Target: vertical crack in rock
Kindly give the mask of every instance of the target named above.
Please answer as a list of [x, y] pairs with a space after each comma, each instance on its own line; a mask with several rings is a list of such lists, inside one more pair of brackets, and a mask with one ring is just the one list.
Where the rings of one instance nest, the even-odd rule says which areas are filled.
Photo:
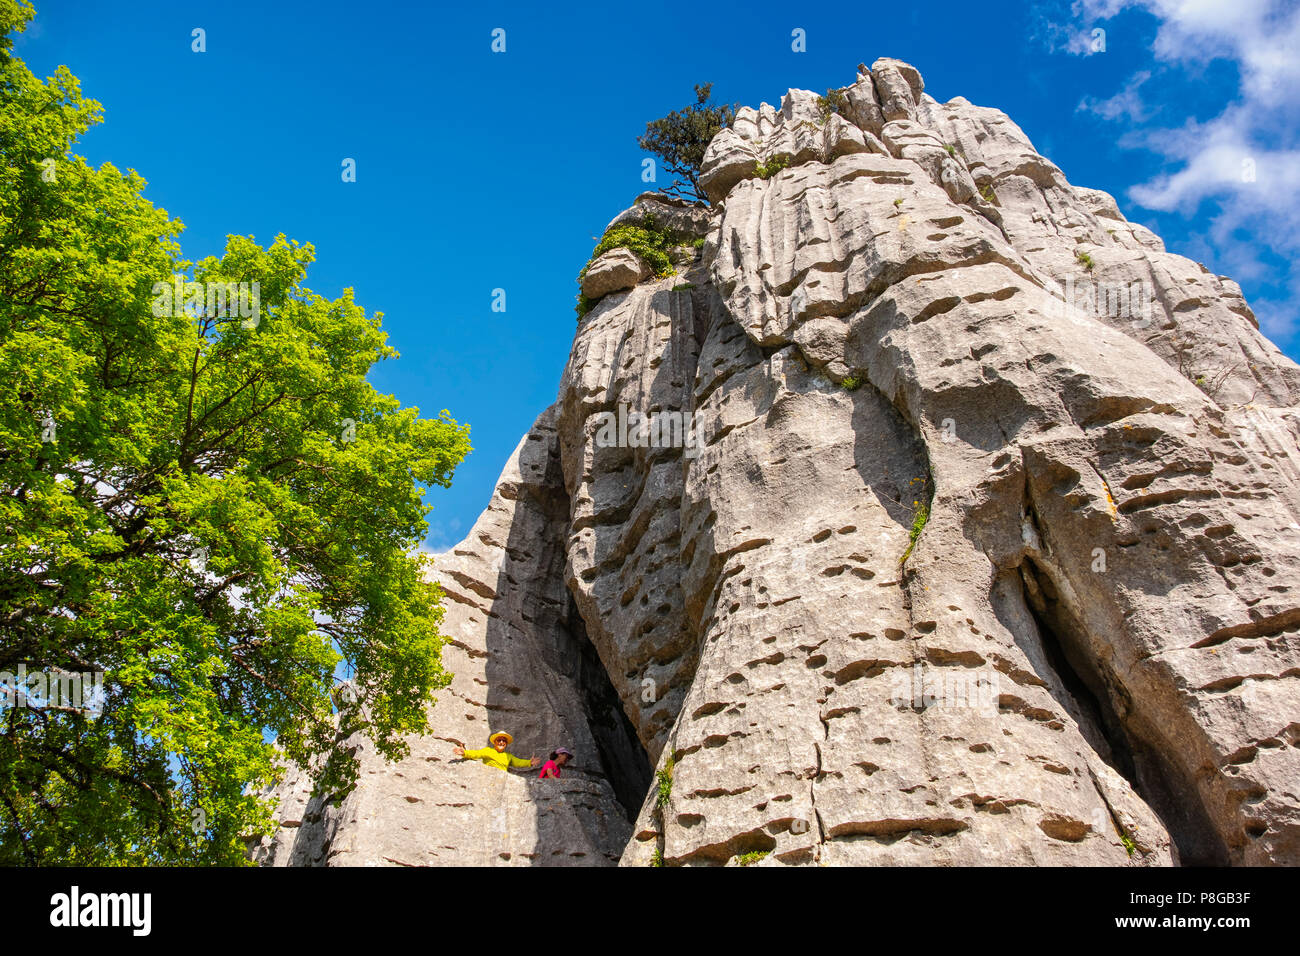
[[[1082, 616], [1064, 595], [1074, 590], [1057, 584], [1062, 571], [1051, 566], [1050, 555], [1033, 551], [1020, 566], [1026, 601], [1048, 662], [1064, 690], [1062, 703], [1070, 710], [1086, 739], [1104, 761], [1123, 776], [1143, 800], [1156, 812], [1176, 846], [1180, 864], [1222, 866], [1229, 864], [1230, 856], [1201, 803], [1201, 795], [1194, 781], [1182, 779], [1164, 754], [1176, 741], [1143, 738], [1138, 734], [1139, 720], [1127, 719], [1134, 709], [1130, 694], [1094, 650], [1105, 642], [1087, 632]], [[1040, 526], [1031, 502], [1026, 509], [1030, 520]]]
[[1049, 577], [1038, 569], [1037, 563], [1032, 557], [1019, 566], [1024, 586], [1025, 601], [1033, 619], [1042, 648], [1052, 673], [1059, 681], [1064, 692], [1060, 697], [1061, 704], [1068, 709], [1088, 742], [1103, 760], [1136, 787], [1137, 779], [1133, 756], [1121, 724], [1110, 702], [1110, 695], [1103, 680], [1087, 657], [1087, 639], [1075, 636], [1077, 623], [1069, 618], [1068, 610], [1063, 607]]
[[596, 744], [600, 764], [630, 822], [634, 821], [651, 781], [652, 775], [646, 753], [639, 740], [593, 644], [587, 636], [585, 624], [570, 596], [568, 620], [568, 631], [581, 648], [581, 669], [579, 674], [578, 687], [583, 696], [589, 726]]

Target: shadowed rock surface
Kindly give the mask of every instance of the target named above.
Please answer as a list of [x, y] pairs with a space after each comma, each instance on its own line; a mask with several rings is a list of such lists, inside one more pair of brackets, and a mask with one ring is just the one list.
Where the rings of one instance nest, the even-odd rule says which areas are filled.
[[[348, 796], [312, 795], [309, 779], [293, 766], [281, 786], [280, 830], [253, 850], [253, 859], [267, 865], [608, 865], [618, 860], [629, 835], [628, 806], [635, 808], [648, 782], [649, 770], [563, 587], [563, 527], [568, 518], [560, 485], [552, 411], [546, 411], [522, 441], [503, 472], [490, 505], [461, 544], [438, 560], [437, 578], [444, 591], [443, 662], [456, 675], [430, 711], [431, 734], [412, 739], [410, 756], [392, 765], [385, 762], [360, 738], [341, 742], [360, 758], [360, 782]], [[453, 755], [452, 747], [485, 748], [489, 732], [504, 729], [515, 735], [509, 752], [544, 760], [554, 747], [566, 745], [578, 758], [558, 779], [538, 780], [538, 770], [506, 772]]]
[[[556, 402], [527, 435], [473, 533], [438, 565], [448, 595], [446, 664], [458, 676], [433, 710], [433, 732], [398, 766], [364, 763], [361, 785], [337, 807], [286, 782], [282, 831], [255, 852], [273, 863], [521, 863], [726, 864], [742, 853], [767, 853], [763, 864], [1300, 864], [1300, 419], [1300, 369], [1262, 336], [1237, 284], [1175, 254], [1098, 190], [1073, 187], [1001, 111], [929, 98], [917, 70], [891, 59], [860, 73], [831, 114], [811, 91], [791, 90], [777, 107], [744, 108], [708, 148], [700, 180], [712, 208], [646, 195], [614, 222], [654, 220], [706, 241], [672, 276], [609, 292], [581, 319]], [[544, 782], [451, 761], [451, 740], [481, 747], [489, 723], [516, 733], [515, 754], [574, 746], [581, 772]], [[688, 440], [608, 443], [600, 427], [621, 409], [685, 422]], [[649, 765], [672, 783], [662, 807]]]

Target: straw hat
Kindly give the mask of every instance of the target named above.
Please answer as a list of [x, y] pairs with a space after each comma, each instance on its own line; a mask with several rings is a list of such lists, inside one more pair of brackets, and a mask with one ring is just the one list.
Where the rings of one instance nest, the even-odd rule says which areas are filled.
[[509, 745], [513, 742], [513, 738], [509, 733], [502, 731], [489, 734], [489, 743], [494, 744], [498, 738], [505, 738], [506, 744]]

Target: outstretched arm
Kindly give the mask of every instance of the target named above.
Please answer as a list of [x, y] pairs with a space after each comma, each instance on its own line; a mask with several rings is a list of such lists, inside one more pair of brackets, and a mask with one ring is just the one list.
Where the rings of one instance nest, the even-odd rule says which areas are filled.
[[511, 766], [516, 767], [527, 767], [536, 766], [538, 762], [537, 758], [523, 758], [517, 757], [511, 754], [508, 754]]

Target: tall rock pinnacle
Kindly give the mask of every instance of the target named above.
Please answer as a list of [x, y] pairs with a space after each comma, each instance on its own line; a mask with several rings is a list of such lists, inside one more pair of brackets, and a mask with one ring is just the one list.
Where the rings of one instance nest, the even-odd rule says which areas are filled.
[[[1300, 864], [1300, 368], [1262, 336], [1237, 284], [1173, 253], [1100, 191], [1072, 186], [1005, 114], [964, 101], [935, 102], [912, 66], [882, 58], [833, 102], [792, 89], [777, 107], [744, 108], [709, 147], [699, 179], [711, 208], [647, 193], [616, 219], [704, 240], [681, 248], [677, 275], [657, 279], [632, 260], [599, 271], [601, 297], [580, 321], [557, 399], [519, 445], [485, 514], [436, 571], [447, 593], [445, 663], [457, 676], [431, 713], [434, 730], [397, 766], [363, 757], [361, 784], [346, 798], [310, 797], [289, 778], [277, 837], [253, 849], [255, 858], [275, 864], [725, 864], [749, 854], [766, 864], [1017, 865]], [[478, 746], [503, 726], [524, 756], [568, 745], [579, 759], [558, 781], [456, 761], [452, 745]]]

